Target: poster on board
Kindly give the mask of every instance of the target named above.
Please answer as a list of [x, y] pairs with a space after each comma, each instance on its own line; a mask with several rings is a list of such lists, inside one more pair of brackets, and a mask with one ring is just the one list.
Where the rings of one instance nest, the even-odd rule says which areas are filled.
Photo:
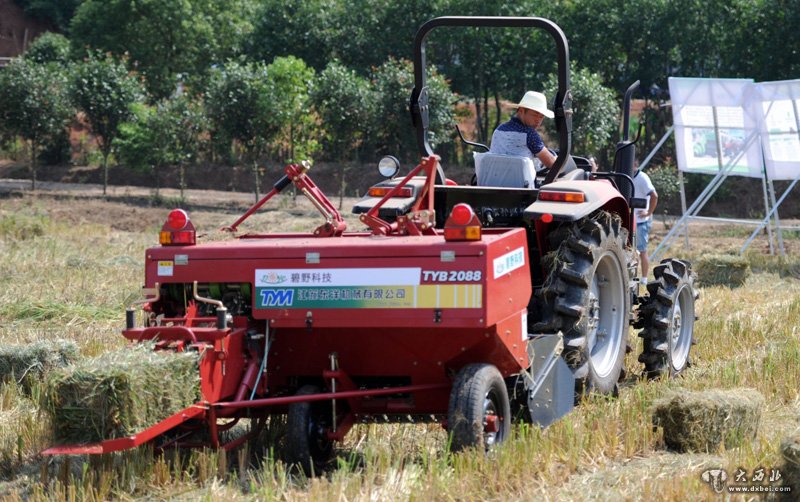
[[762, 177], [762, 159], [758, 140], [760, 112], [750, 98], [753, 83], [752, 79], [723, 79], [677, 78], [669, 78], [669, 84], [675, 128], [675, 136], [678, 167], [681, 171], [715, 174], [723, 168], [730, 168], [729, 174], [752, 177]]
[[778, 180], [792, 180], [800, 176], [800, 80], [790, 80], [777, 82], [765, 82], [756, 84], [756, 94], [763, 112], [763, 120], [761, 126], [761, 143], [763, 148], [765, 165], [769, 179]]

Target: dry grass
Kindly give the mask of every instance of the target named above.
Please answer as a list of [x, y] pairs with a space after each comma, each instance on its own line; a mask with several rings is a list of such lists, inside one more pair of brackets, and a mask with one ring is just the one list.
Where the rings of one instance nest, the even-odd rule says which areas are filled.
[[[699, 475], [706, 468], [778, 468], [783, 464], [779, 441], [798, 432], [800, 413], [800, 285], [797, 261], [768, 259], [756, 254], [749, 257], [753, 273], [741, 288], [710, 287], [702, 289], [692, 366], [679, 381], [640, 382], [631, 375], [617, 400], [594, 397], [547, 430], [515, 425], [512, 439], [490, 457], [471, 452], [453, 457], [445, 452], [446, 433], [436, 425], [358, 426], [340, 447], [337, 466], [318, 479], [297, 478], [262, 448], [254, 447], [239, 453], [196, 452], [157, 458], [145, 449], [109, 457], [45, 460], [34, 455], [51, 441], [47, 425], [40, 417], [34, 401], [24, 397], [15, 383], [0, 385], [0, 497], [10, 500], [105, 500], [109, 499], [348, 500], [719, 500]], [[99, 213], [119, 210], [95, 201], [96, 209], [77, 221], [66, 216], [87, 202], [0, 198], [0, 223], [14, 217], [13, 228], [0, 236], [0, 343], [28, 343], [40, 340], [73, 339], [84, 357], [97, 355], [123, 346], [124, 305], [139, 293], [144, 249], [155, 242], [157, 223], [167, 210], [137, 208], [140, 227], [130, 220], [124, 230], [112, 230]], [[652, 403], [676, 389], [731, 389], [752, 387], [765, 396], [761, 425], [753, 442], [705, 455], [666, 453], [662, 436], [651, 424]], [[320, 222], [303, 208], [284, 201], [278, 209], [257, 214], [249, 228], [256, 230], [308, 230]], [[234, 221], [236, 212], [193, 211], [192, 217], [199, 228], [212, 228]], [[637, 372], [641, 368], [635, 360], [642, 342], [633, 335], [634, 352], [627, 357], [627, 367]], [[694, 258], [704, 251], [697, 247], [676, 256]], [[713, 249], [713, 237], [704, 237]]]

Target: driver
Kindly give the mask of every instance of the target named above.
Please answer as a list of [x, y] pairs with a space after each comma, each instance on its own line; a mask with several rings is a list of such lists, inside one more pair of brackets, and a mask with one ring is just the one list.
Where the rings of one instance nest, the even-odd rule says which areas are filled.
[[536, 130], [542, 123], [545, 117], [552, 119], [555, 113], [548, 109], [545, 94], [534, 91], [527, 91], [519, 103], [516, 113], [511, 119], [497, 127], [493, 134], [491, 142], [490, 153], [526, 157], [533, 159], [538, 158], [546, 168], [550, 168], [557, 159], [546, 146]]

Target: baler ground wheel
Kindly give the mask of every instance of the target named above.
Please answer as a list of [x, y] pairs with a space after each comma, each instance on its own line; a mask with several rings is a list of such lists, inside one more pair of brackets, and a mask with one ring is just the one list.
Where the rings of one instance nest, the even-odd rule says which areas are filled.
[[461, 369], [456, 377], [450, 396], [448, 415], [448, 426], [451, 436], [450, 450], [454, 452], [477, 446], [488, 452], [510, 436], [511, 414], [509, 399], [505, 382], [497, 368], [489, 364], [470, 364]]
[[[308, 476], [319, 475], [323, 470], [333, 455], [333, 442], [326, 437], [327, 430], [330, 425], [330, 404], [324, 401], [292, 403], [289, 407], [287, 422], [287, 433], [284, 457], [288, 464], [298, 466]], [[296, 395], [307, 395], [320, 393], [320, 389], [313, 385], [304, 385], [297, 391]]]
[[693, 340], [693, 331], [695, 319], [695, 300], [700, 296], [694, 286], [695, 276], [690, 263], [682, 260], [667, 259], [653, 269], [655, 279], [647, 284], [648, 294], [640, 308], [636, 327], [643, 328], [639, 335], [644, 341], [643, 350], [639, 357], [639, 361], [645, 364], [645, 376], [652, 379], [664, 375], [675, 377], [691, 364], [689, 355]]
[[616, 395], [623, 370], [631, 306], [628, 265], [629, 254], [626, 250], [627, 233], [618, 215], [603, 211], [575, 222], [565, 223], [547, 235], [551, 251], [542, 258], [547, 278], [538, 295], [544, 319], [533, 327], [533, 331], [550, 332], [563, 331], [565, 346], [562, 355], [575, 376], [576, 382], [576, 401], [589, 392]]

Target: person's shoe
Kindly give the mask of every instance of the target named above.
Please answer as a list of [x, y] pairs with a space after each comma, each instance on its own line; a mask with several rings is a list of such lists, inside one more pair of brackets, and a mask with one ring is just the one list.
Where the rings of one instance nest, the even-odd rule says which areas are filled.
[[642, 286], [646, 286], [647, 284], [647, 278], [645, 277], [641, 277], [640, 280], [640, 282]]

